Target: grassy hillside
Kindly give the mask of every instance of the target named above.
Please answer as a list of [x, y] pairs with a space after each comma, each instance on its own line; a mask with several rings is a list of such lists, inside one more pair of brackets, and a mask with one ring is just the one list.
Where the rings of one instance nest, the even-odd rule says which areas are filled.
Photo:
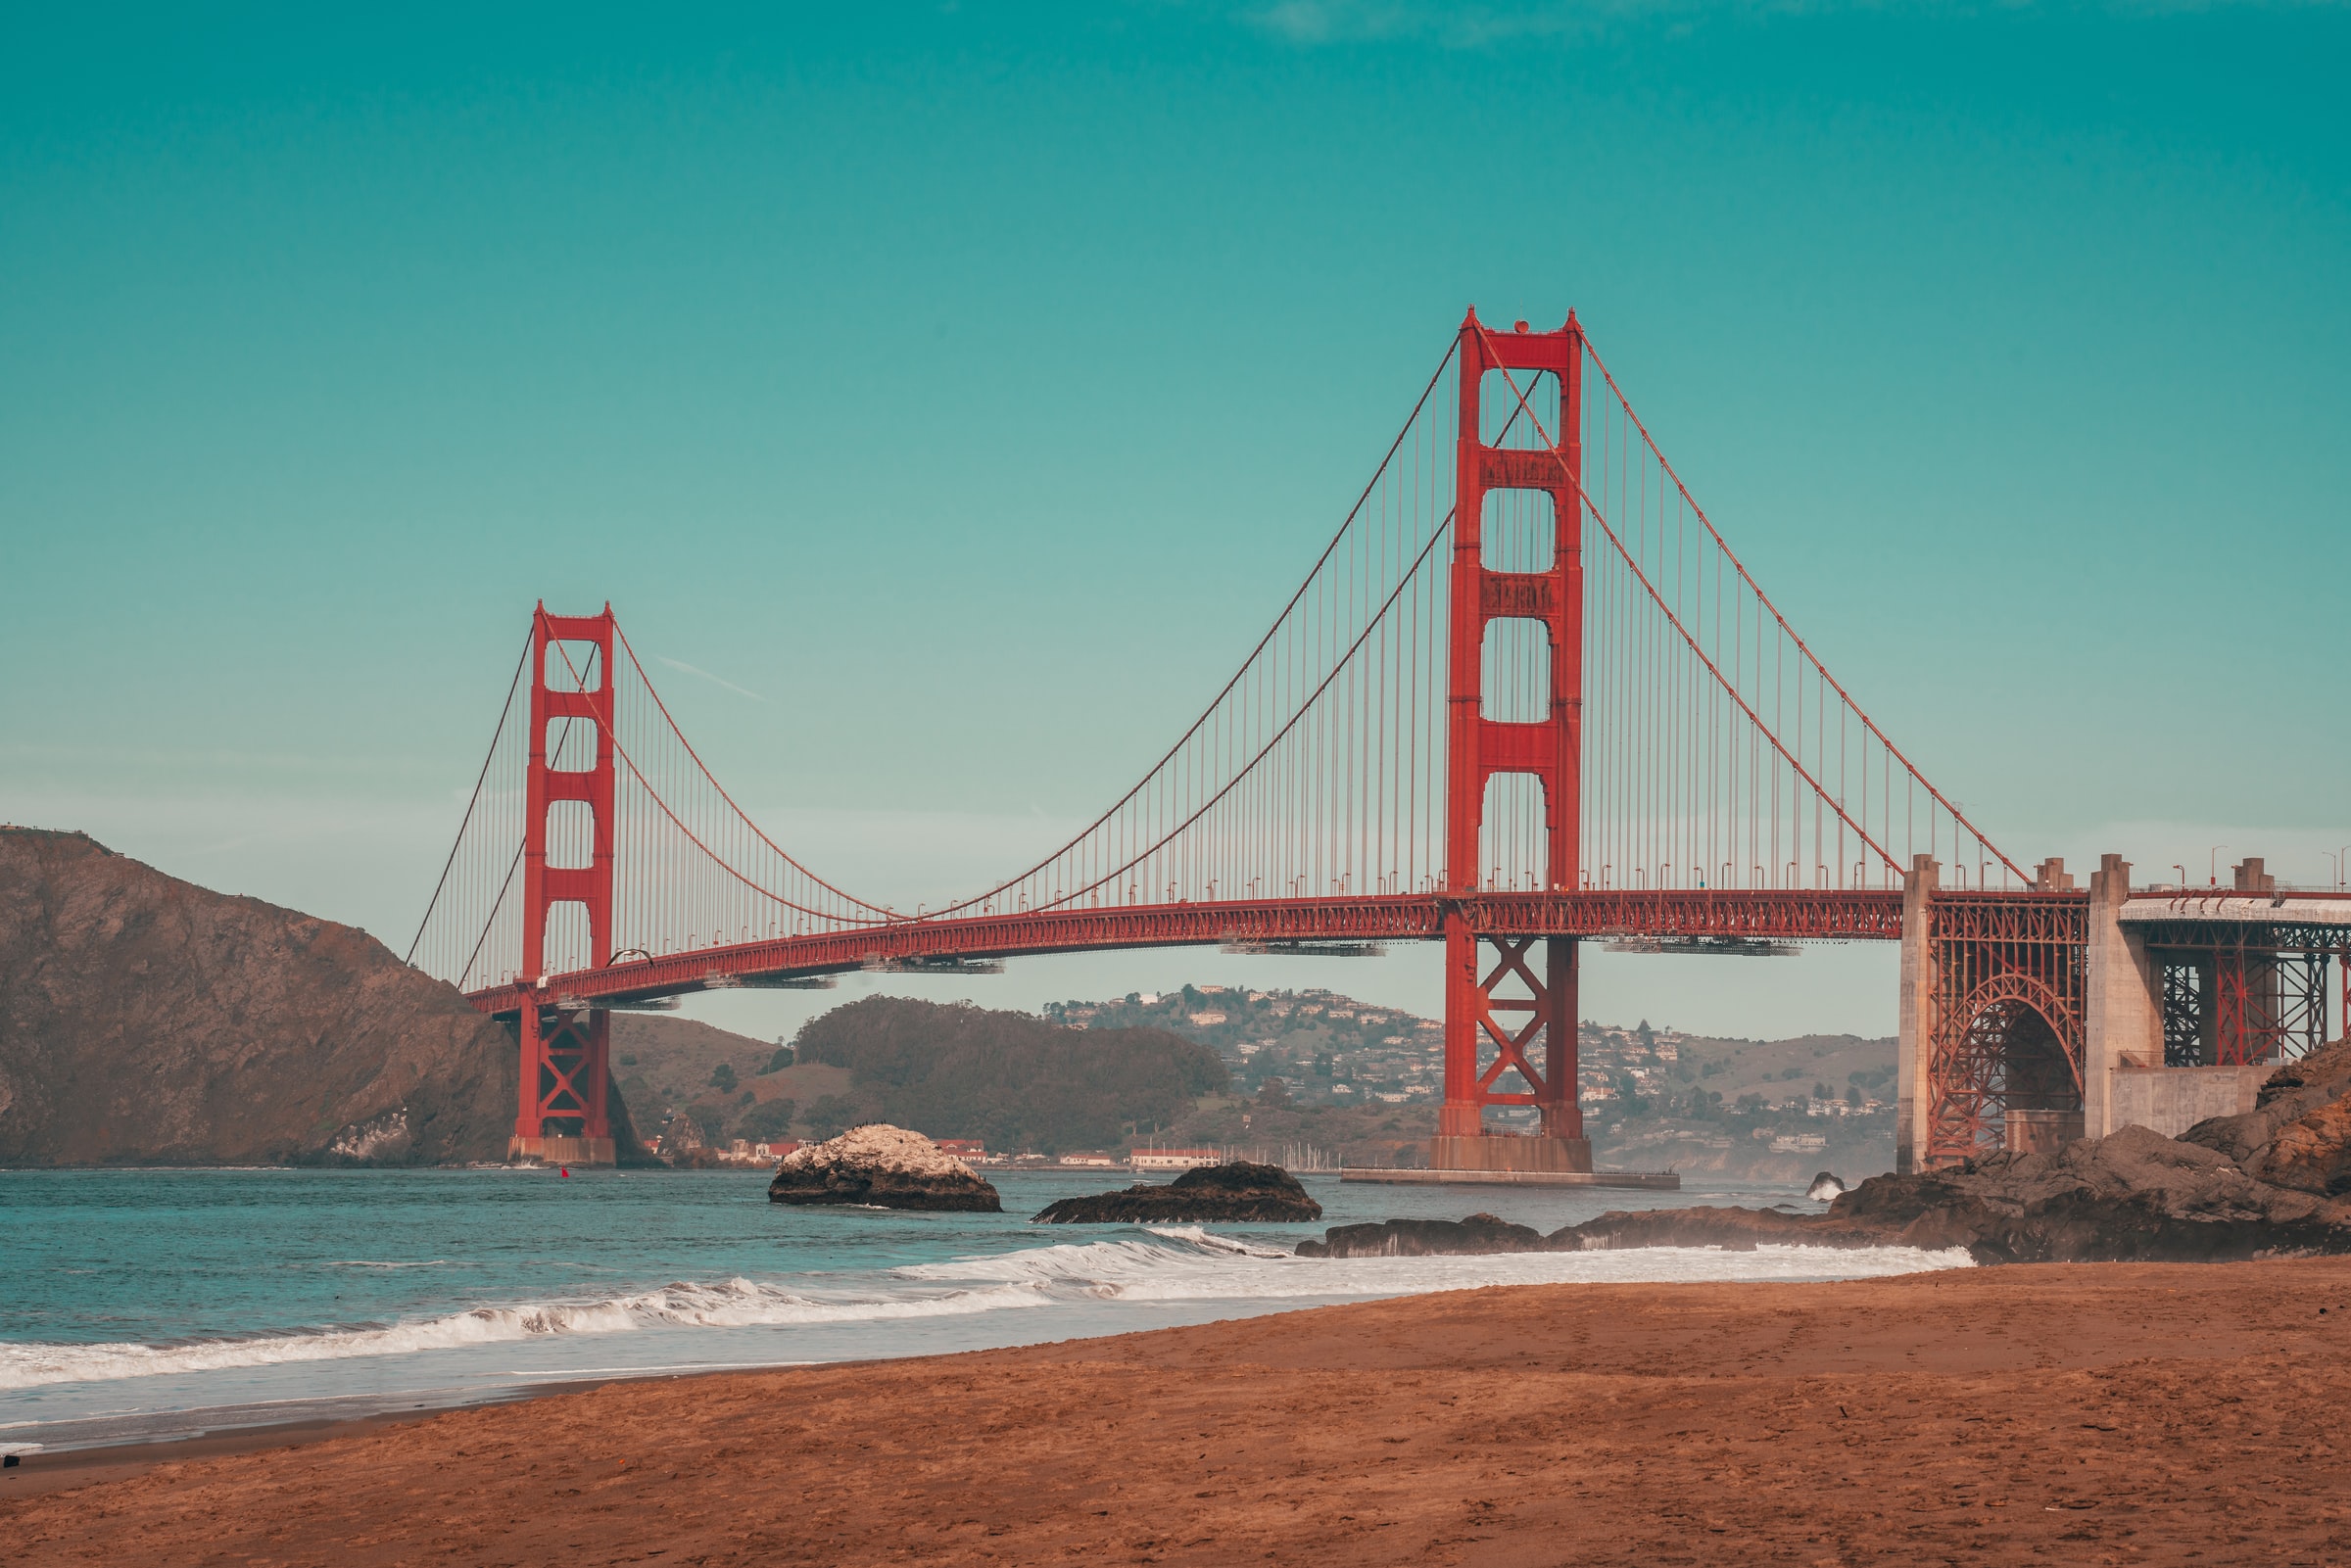
[[847, 1069], [850, 1088], [838, 1104], [822, 1100], [800, 1111], [799, 1121], [814, 1133], [849, 1119], [883, 1119], [937, 1137], [979, 1138], [992, 1149], [1044, 1151], [1122, 1146], [1129, 1134], [1175, 1123], [1201, 1096], [1220, 1094], [1229, 1085], [1226, 1070], [1213, 1050], [1159, 1029], [1072, 1029], [1027, 1015], [888, 997], [868, 997], [834, 1010], [805, 1024], [792, 1043], [798, 1071], [825, 1067]]
[[778, 1046], [694, 1021], [657, 1014], [617, 1013], [612, 1017], [612, 1073], [647, 1136], [654, 1134], [673, 1112], [687, 1111], [708, 1137], [735, 1137], [756, 1099], [752, 1086], [777, 1056]]

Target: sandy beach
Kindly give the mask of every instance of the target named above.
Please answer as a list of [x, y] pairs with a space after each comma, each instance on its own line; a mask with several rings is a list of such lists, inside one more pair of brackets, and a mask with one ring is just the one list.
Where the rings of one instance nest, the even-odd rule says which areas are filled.
[[[0, 1537], [11, 1564], [462, 1564], [1020, 1562], [1387, 1563], [2327, 1562], [2351, 1559], [2351, 1485], [2336, 1449], [2351, 1374], [2351, 1260], [1991, 1268], [1839, 1284], [1532, 1287], [1448, 1294], [1015, 1351], [600, 1387], [262, 1449], [157, 1462], [140, 1472], [0, 1502]], [[37, 1483], [41, 1457], [9, 1475]]]

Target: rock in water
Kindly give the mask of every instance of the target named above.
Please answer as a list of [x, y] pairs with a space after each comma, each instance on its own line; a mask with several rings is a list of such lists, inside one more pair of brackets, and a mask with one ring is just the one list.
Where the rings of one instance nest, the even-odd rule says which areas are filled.
[[1036, 1223], [1223, 1222], [1275, 1222], [1308, 1221], [1321, 1218], [1322, 1209], [1286, 1170], [1273, 1165], [1234, 1162], [1187, 1170], [1167, 1186], [1138, 1184], [1124, 1191], [1057, 1201], [1032, 1217]]
[[1897, 1237], [1882, 1225], [1843, 1222], [1831, 1215], [1728, 1207], [1697, 1207], [1641, 1211], [1615, 1211], [1552, 1233], [1547, 1242], [1556, 1251], [1597, 1251], [1651, 1247], [1689, 1247], [1751, 1252], [1757, 1247], [1795, 1245], [1852, 1248], [1894, 1245]]
[[797, 1205], [867, 1205], [909, 1210], [1001, 1212], [1000, 1197], [991, 1184], [977, 1176], [965, 1163], [940, 1151], [923, 1134], [877, 1122], [856, 1127], [832, 1140], [798, 1149], [784, 1158], [769, 1188], [769, 1202]]
[[1383, 1223], [1363, 1223], [1329, 1228], [1323, 1240], [1301, 1242], [1296, 1256], [1318, 1258], [1412, 1257], [1534, 1252], [1548, 1250], [1547, 1240], [1535, 1230], [1481, 1212], [1462, 1220], [1391, 1219]]
[[1829, 1202], [1848, 1189], [1833, 1172], [1821, 1171], [1814, 1176], [1804, 1196], [1808, 1201]]

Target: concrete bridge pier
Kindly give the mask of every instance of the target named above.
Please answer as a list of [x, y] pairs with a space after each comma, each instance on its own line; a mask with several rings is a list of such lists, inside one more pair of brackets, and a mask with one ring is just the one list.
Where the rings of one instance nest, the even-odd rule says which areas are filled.
[[1940, 867], [1930, 854], [1917, 853], [1904, 879], [1899, 961], [1899, 1002], [1897, 1047], [1896, 1172], [1906, 1174], [1916, 1169], [1929, 1143], [1928, 1126], [1932, 1109], [1930, 1092], [1937, 979], [1931, 941], [1929, 902], [1938, 885]]
[[2106, 854], [2090, 879], [2085, 954], [2085, 1035], [2083, 1069], [2086, 1136], [2103, 1137], [2137, 1118], [2118, 1112], [2118, 1082], [2124, 1073], [2164, 1068], [2165, 1056], [2160, 974], [2141, 933], [2130, 929], [2120, 918], [2130, 896], [2132, 866], [2118, 855]]

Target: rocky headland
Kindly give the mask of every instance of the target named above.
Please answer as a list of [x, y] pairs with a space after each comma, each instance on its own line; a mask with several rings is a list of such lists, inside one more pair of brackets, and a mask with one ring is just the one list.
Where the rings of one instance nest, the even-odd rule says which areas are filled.
[[1168, 1185], [1137, 1184], [1122, 1191], [1056, 1201], [1032, 1217], [1038, 1223], [1288, 1222], [1319, 1220], [1322, 1208], [1290, 1173], [1278, 1166], [1243, 1161], [1186, 1170]]
[[[2351, 1252], [2351, 1043], [2339, 1041], [2273, 1073], [2249, 1114], [2206, 1120], [2174, 1139], [2135, 1125], [2102, 1139], [2082, 1139], [2053, 1154], [2000, 1153], [1934, 1171], [1872, 1177], [1834, 1198], [1825, 1213], [1717, 1207], [1614, 1212], [1540, 1238], [1541, 1250], [1567, 1251], [1671, 1246], [1751, 1249], [1760, 1245], [1963, 1248], [1979, 1262], [2205, 1261]], [[1403, 1220], [1336, 1228], [1298, 1249], [1301, 1256], [1335, 1258], [1529, 1251], [1535, 1232], [1480, 1215], [1460, 1223]]]
[[994, 1186], [976, 1175], [964, 1162], [942, 1152], [923, 1134], [880, 1123], [858, 1126], [829, 1141], [801, 1147], [783, 1159], [767, 1192], [771, 1203], [811, 1206], [865, 1205], [908, 1210], [1001, 1212], [1001, 1200]]
[[112, 851], [81, 833], [0, 828], [0, 1165], [117, 1164], [422, 1164], [503, 1160], [512, 1124], [517, 1055], [512, 1037], [450, 987], [408, 966], [366, 932], [249, 898], [216, 894]]

